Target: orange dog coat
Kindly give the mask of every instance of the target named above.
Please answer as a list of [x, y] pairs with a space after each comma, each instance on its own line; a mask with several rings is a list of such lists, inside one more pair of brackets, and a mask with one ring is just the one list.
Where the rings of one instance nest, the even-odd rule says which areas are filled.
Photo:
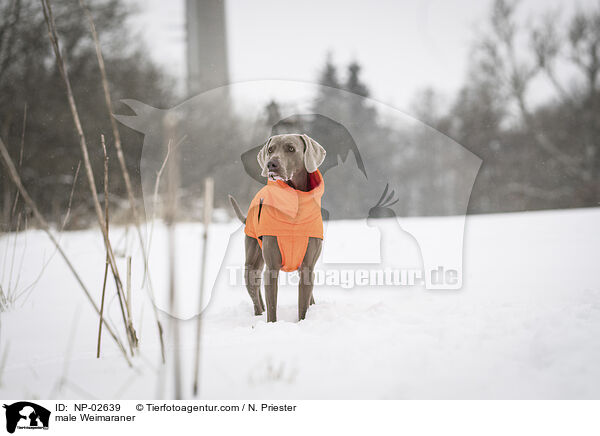
[[257, 193], [250, 205], [246, 221], [245, 234], [256, 239], [262, 248], [262, 235], [276, 236], [282, 258], [282, 270], [288, 272], [298, 270], [304, 258], [308, 244], [309, 237], [323, 239], [323, 225], [321, 213], [321, 198], [324, 192], [324, 181], [319, 170], [309, 174], [309, 191], [305, 192], [294, 189], [281, 180], [269, 180], [266, 186]]

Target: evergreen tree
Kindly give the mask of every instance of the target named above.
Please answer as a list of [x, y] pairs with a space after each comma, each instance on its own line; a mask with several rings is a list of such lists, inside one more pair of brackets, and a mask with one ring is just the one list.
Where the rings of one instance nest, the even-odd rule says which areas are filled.
[[266, 123], [268, 127], [273, 126], [281, 120], [281, 115], [279, 105], [275, 100], [271, 100], [265, 109], [266, 113]]
[[326, 60], [326, 64], [323, 70], [319, 79], [319, 84], [330, 87], [335, 88], [340, 88], [340, 83], [337, 76], [337, 69], [332, 61], [332, 55], [328, 53]]
[[[376, 129], [376, 114], [374, 109], [369, 105], [367, 97], [370, 93], [366, 85], [362, 80], [360, 76], [361, 68], [357, 61], [352, 61], [347, 68], [347, 79], [343, 89], [355, 95], [348, 97], [347, 102], [344, 106], [347, 112], [347, 118], [351, 124], [355, 125], [361, 130], [372, 130]], [[356, 96], [361, 97], [365, 98], [356, 98]]]
[[369, 91], [366, 85], [361, 81], [360, 77], [361, 66], [355, 61], [354, 61], [348, 65], [348, 77], [345, 88], [348, 91], [361, 96], [365, 97], [369, 97]]
[[325, 86], [320, 88], [313, 105], [313, 113], [318, 114], [328, 113], [333, 115], [340, 114], [340, 108], [342, 107], [342, 103], [340, 100], [340, 92], [336, 89], [342, 89], [338, 78], [336, 66], [332, 63], [332, 55], [328, 53], [325, 65], [319, 76], [318, 81], [319, 84]]

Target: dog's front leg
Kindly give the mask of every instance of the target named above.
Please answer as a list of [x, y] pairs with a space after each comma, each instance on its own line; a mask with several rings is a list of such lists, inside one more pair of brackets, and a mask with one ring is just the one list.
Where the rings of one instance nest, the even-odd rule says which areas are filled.
[[298, 316], [299, 320], [305, 319], [308, 308], [311, 303], [313, 286], [314, 276], [314, 268], [309, 266], [305, 266], [300, 268], [299, 275], [299, 283], [298, 306]]
[[310, 237], [305, 255], [299, 271], [300, 275], [298, 301], [298, 314], [299, 320], [304, 320], [309, 306], [309, 305], [314, 304], [313, 292], [314, 276], [314, 267], [322, 249], [322, 240], [320, 239]]
[[244, 277], [247, 290], [252, 300], [254, 307], [255, 315], [261, 315], [265, 309], [260, 290], [261, 274], [263, 267], [263, 259], [262, 252], [257, 240], [251, 237], [247, 236], [245, 238], [245, 244], [246, 258], [244, 272]]
[[267, 314], [267, 322], [276, 322], [278, 282], [279, 271], [280, 271], [282, 264], [282, 258], [277, 241], [277, 238], [273, 236], [263, 236], [262, 242], [263, 256], [266, 267], [264, 273], [265, 294], [266, 298]]
[[265, 294], [266, 298], [267, 314], [267, 322], [276, 322], [277, 320], [276, 314], [277, 306], [278, 281], [279, 269], [275, 269], [267, 267], [264, 272]]

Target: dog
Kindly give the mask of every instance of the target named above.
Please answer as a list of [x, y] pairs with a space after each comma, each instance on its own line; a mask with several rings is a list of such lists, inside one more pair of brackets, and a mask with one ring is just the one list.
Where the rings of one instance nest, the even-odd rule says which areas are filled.
[[323, 238], [323, 227], [321, 211], [321, 198], [324, 192], [324, 180], [318, 169], [325, 159], [326, 151], [318, 142], [304, 134], [283, 134], [270, 137], [258, 153], [257, 159], [262, 171], [261, 176], [268, 178], [267, 185], [260, 190], [251, 202], [247, 217], [243, 214], [236, 200], [230, 194], [229, 198], [236, 215], [245, 225], [245, 261], [244, 278], [246, 287], [254, 306], [255, 315], [261, 315], [266, 310], [260, 289], [261, 285], [261, 273], [264, 267], [263, 276], [265, 287], [267, 322], [276, 322], [276, 314], [279, 271], [299, 271], [298, 316], [299, 320], [305, 319], [309, 305], [314, 304], [313, 291], [314, 267], [321, 253]]

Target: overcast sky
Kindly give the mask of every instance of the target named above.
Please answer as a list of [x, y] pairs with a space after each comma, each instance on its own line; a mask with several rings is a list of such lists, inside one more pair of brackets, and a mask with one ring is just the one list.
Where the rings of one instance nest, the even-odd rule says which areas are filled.
[[[352, 60], [357, 60], [363, 67], [363, 78], [371, 89], [373, 98], [401, 109], [407, 109], [416, 91], [431, 86], [450, 98], [464, 81], [470, 49], [489, 14], [491, 0], [398, 0], [394, 1], [338, 0], [314, 0], [292, 1], [270, 0], [226, 0], [230, 71], [231, 81], [274, 79], [314, 81], [323, 65], [328, 52], [332, 53], [334, 63], [344, 67]], [[146, 42], [153, 57], [171, 73], [180, 79], [182, 86], [185, 76], [185, 0], [126, 0], [129, 4], [136, 5], [140, 12], [133, 20], [132, 25]], [[522, 0], [520, 10], [520, 19], [527, 20], [545, 11], [560, 8], [567, 14], [577, 7], [586, 8], [598, 0]]]

